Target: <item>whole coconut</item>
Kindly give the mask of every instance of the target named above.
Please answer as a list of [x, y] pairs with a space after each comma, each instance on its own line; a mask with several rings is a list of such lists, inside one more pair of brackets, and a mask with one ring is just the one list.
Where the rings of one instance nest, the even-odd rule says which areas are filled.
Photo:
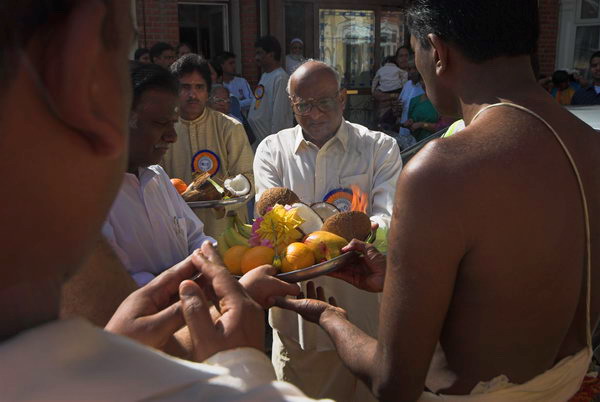
[[321, 230], [336, 234], [350, 241], [355, 238], [359, 240], [365, 240], [371, 231], [371, 222], [369, 218], [365, 213], [357, 211], [349, 211], [336, 214], [330, 217], [325, 220]]
[[270, 188], [264, 191], [259, 200], [256, 204], [255, 208], [257, 213], [261, 216], [265, 214], [268, 208], [272, 207], [276, 204], [285, 205], [291, 205], [300, 201], [299, 197], [291, 190], [287, 188], [283, 187], [273, 187], [275, 188]]

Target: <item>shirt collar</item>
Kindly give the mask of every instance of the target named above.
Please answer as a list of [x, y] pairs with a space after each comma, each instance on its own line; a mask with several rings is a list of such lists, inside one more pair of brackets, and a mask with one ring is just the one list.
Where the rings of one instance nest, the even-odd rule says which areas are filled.
[[[322, 148], [335, 141], [338, 141], [342, 146], [345, 152], [347, 150], [349, 134], [348, 136], [348, 126], [345, 120], [343, 118], [340, 126], [336, 132], [336, 133]], [[301, 146], [304, 144], [308, 146], [309, 142], [304, 139], [301, 126], [299, 124], [296, 128], [295, 137], [296, 135], [293, 151], [297, 154]]]
[[131, 173], [125, 172], [125, 176], [129, 181], [133, 180], [139, 183], [140, 187], [144, 188], [147, 183], [154, 178], [158, 174], [154, 170], [148, 167], [138, 167], [138, 176]]
[[187, 120], [183, 118], [180, 116], [179, 118], [180, 122], [187, 125], [196, 124], [206, 119], [208, 115], [208, 106], [205, 106], [204, 110], [200, 116], [193, 120]]

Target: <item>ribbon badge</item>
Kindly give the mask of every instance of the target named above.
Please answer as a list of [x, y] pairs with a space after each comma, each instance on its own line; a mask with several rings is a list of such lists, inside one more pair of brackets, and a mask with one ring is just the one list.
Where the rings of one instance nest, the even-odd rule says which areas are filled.
[[220, 167], [220, 160], [218, 156], [213, 152], [207, 149], [196, 152], [192, 158], [192, 172], [207, 172], [213, 177], [218, 171]]
[[254, 92], [254, 96], [256, 100], [255, 105], [255, 110], [259, 108], [260, 106], [261, 100], [264, 96], [265, 92], [265, 89], [263, 85], [259, 85], [255, 88]]
[[327, 193], [323, 199], [324, 202], [330, 203], [334, 205], [342, 212], [350, 211], [352, 203], [353, 195], [353, 190], [346, 188], [337, 188]]

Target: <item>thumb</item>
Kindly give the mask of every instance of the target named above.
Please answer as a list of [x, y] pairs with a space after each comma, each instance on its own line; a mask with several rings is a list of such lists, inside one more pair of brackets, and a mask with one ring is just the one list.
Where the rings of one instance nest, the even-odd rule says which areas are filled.
[[153, 315], [144, 317], [140, 319], [144, 324], [153, 329], [152, 335], [153, 343], [152, 341], [154, 347], [161, 347], [167, 340], [171, 336], [177, 331], [185, 325], [181, 312], [181, 304], [177, 302]]
[[179, 287], [179, 291], [182, 307], [183, 317], [189, 329], [190, 334], [195, 353], [195, 357], [201, 361], [213, 354], [211, 350], [207, 350], [207, 346], [208, 342], [204, 342], [204, 340], [211, 339], [215, 340], [219, 336], [213, 323], [209, 310], [209, 304], [199, 286], [194, 282], [190, 280], [186, 280], [181, 283]]

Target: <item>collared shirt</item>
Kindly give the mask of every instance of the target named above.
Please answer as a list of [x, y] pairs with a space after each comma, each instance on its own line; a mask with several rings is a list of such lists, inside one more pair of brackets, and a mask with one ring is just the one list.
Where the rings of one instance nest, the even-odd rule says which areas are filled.
[[593, 85], [586, 88], [582, 88], [576, 91], [572, 98], [571, 105], [600, 105], [600, 93], [595, 89], [600, 87], [594, 87]]
[[141, 287], [160, 273], [183, 260], [206, 240], [214, 242], [213, 238], [206, 236], [203, 232], [203, 224], [190, 209], [171, 183], [169, 178], [160, 166], [155, 165], [147, 168], [139, 168], [139, 179], [135, 174], [126, 173], [118, 195], [113, 205], [103, 228], [103, 234], [111, 244], [127, 269]]
[[175, 358], [147, 347], [131, 340], [99, 329], [80, 319], [54, 321], [23, 332], [0, 344], [0, 393], [2, 400], [11, 401], [23, 400], [34, 401], [139, 401], [143, 400], [180, 401], [296, 401], [300, 402], [312, 400], [290, 383], [276, 381], [272, 365], [264, 353], [252, 348], [240, 348], [217, 353], [201, 364]]
[[289, 77], [287, 73], [281, 68], [278, 68], [271, 72], [262, 74], [258, 87], [255, 90], [255, 97], [250, 108], [248, 116], [248, 121], [256, 138], [256, 146], [266, 137], [281, 130], [292, 127], [293, 123], [293, 117], [292, 110], [286, 89]]
[[228, 89], [231, 95], [236, 97], [239, 101], [241, 109], [247, 111], [252, 103], [254, 97], [251, 90], [247, 80], [241, 77], [236, 76], [228, 83], [223, 81], [223, 86]]
[[[180, 118], [175, 127], [178, 139], [169, 149], [160, 164], [171, 178], [179, 178], [189, 184], [195, 171], [207, 171], [212, 174], [211, 178], [222, 185], [225, 179], [233, 177], [239, 174], [244, 174], [250, 181], [254, 191], [254, 183], [252, 169], [253, 154], [246, 133], [242, 124], [234, 119], [219, 112], [207, 107], [199, 117], [192, 121]], [[204, 224], [204, 233], [216, 238], [226, 229], [227, 219], [217, 219], [213, 210], [204, 208], [193, 211]], [[247, 220], [247, 208], [245, 203], [227, 207], [228, 210], [234, 210], [243, 221]]]
[[[333, 138], [320, 148], [305, 140], [300, 126], [285, 130], [266, 138], [258, 147], [254, 163], [254, 169], [258, 200], [265, 190], [272, 187], [288, 187], [306, 204], [328, 200], [342, 209], [347, 208], [352, 197], [350, 185], [358, 185], [368, 196], [369, 203], [367, 214], [382, 226], [389, 226], [392, 212], [396, 184], [402, 165], [399, 148], [394, 139], [380, 132], [373, 132], [362, 126], [343, 121]], [[371, 336], [376, 336], [378, 327], [378, 295], [358, 290], [345, 282], [327, 277], [313, 278], [314, 283], [327, 289], [328, 295], [335, 297], [338, 303], [346, 309], [354, 324]], [[271, 311], [270, 322], [273, 328], [296, 342], [305, 350], [330, 350], [335, 349], [325, 332], [313, 324], [307, 323], [295, 313], [273, 307]]]

